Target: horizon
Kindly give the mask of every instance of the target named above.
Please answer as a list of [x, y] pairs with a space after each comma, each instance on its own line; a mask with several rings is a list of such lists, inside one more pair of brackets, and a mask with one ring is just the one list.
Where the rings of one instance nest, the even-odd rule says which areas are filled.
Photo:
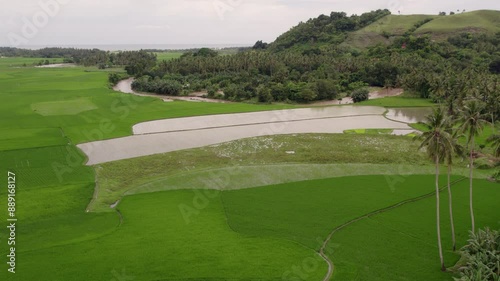
[[[344, 0], [287, 1], [279, 0], [267, 1], [257, 0], [253, 1], [233, 0], [192, 0], [188, 1], [172, 0], [167, 1], [147, 0], [138, 4], [131, 0], [117, 2], [112, 0], [105, 4], [95, 1], [69, 0], [28, 0], [21, 3], [4, 3], [0, 16], [0, 46], [27, 48], [31, 47], [62, 46], [171, 45], [200, 45], [251, 46], [257, 41], [272, 42], [280, 35], [299, 23], [334, 11], [345, 12], [349, 15], [359, 14], [379, 9], [388, 9], [395, 15], [425, 14], [436, 15], [441, 11], [449, 12], [454, 11], [500, 10], [500, 3], [492, 0], [473, 1], [469, 0], [457, 1], [448, 0], [436, 4], [429, 1], [401, 0], [379, 0], [373, 1], [363, 0], [355, 2]], [[108, 13], [110, 9], [114, 10], [113, 14]]]
[[247, 44], [89, 44], [50, 45], [31, 45], [15, 47], [9, 46], [4, 46], [0, 45], [0, 48], [14, 48], [30, 50], [38, 50], [46, 48], [63, 48], [86, 49], [97, 49], [105, 51], [127, 51], [150, 50], [175, 51], [191, 50], [193, 49], [208, 48], [216, 50], [230, 48], [251, 48], [255, 43], [249, 43]]

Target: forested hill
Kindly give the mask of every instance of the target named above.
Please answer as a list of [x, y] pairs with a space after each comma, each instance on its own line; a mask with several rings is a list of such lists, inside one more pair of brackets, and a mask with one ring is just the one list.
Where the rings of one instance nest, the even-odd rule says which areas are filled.
[[385, 17], [391, 14], [389, 10], [379, 10], [365, 13], [360, 16], [355, 15], [348, 17], [346, 13], [342, 12], [332, 12], [330, 16], [324, 15], [311, 19], [306, 22], [302, 22], [277, 38], [275, 42], [270, 45], [271, 49], [278, 50], [301, 47], [301, 45], [320, 44], [339, 44], [345, 41], [349, 32], [358, 30], [375, 22], [380, 19]]
[[300, 23], [286, 32], [269, 45], [269, 49], [273, 51], [293, 50], [300, 51], [306, 54], [324, 52], [336, 47], [361, 49], [381, 43], [388, 45], [398, 38], [405, 36], [414, 36], [418, 37], [428, 35], [434, 40], [440, 41], [464, 32], [471, 33], [495, 33], [500, 32], [500, 11], [484, 10], [469, 12], [462, 12], [450, 15], [443, 12], [439, 15], [393, 15], [387, 10], [379, 10], [359, 15], [348, 16], [343, 12], [333, 12], [329, 15], [321, 15], [316, 18]]

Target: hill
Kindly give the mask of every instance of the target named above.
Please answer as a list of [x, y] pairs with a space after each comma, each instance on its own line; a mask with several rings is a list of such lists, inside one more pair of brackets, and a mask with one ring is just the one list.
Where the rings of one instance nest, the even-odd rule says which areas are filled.
[[416, 30], [415, 34], [430, 34], [435, 37], [439, 37], [463, 32], [489, 32], [493, 33], [500, 32], [500, 11], [488, 10], [481, 10], [447, 16], [438, 16], [428, 23]]
[[427, 35], [436, 40], [445, 40], [451, 36], [466, 32], [471, 33], [495, 33], [500, 32], [500, 11], [492, 10], [481, 10], [452, 15], [441, 16], [435, 15], [393, 15], [387, 10], [378, 10], [358, 16], [354, 15], [349, 17], [344, 13], [333, 13], [329, 16], [322, 15], [317, 18], [302, 22], [277, 38], [270, 46], [271, 50], [280, 51], [286, 49], [305, 51], [309, 50], [330, 48], [334, 46], [340, 46], [344, 48], [365, 48], [379, 43], [388, 44], [394, 39], [406, 35], [422, 36]]

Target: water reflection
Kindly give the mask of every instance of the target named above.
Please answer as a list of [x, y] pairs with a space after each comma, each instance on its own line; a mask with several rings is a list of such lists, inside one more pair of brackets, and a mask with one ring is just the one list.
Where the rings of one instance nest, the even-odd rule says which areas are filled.
[[393, 109], [389, 109], [388, 113], [386, 115], [387, 118], [391, 120], [408, 123], [416, 123], [425, 121], [427, 115], [428, 115], [433, 112], [431, 108], [391, 108]]

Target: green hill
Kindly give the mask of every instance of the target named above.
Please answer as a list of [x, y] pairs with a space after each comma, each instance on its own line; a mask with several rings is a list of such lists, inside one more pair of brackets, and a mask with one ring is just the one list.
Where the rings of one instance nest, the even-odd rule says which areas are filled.
[[389, 15], [357, 31], [350, 33], [342, 45], [347, 46], [352, 46], [358, 48], [362, 48], [380, 43], [388, 44], [391, 37], [402, 36], [417, 24], [427, 19], [432, 19], [438, 16], [422, 15]]
[[386, 10], [378, 10], [358, 16], [354, 15], [349, 17], [342, 13], [333, 13], [329, 16], [322, 15], [317, 18], [302, 22], [279, 37], [271, 46], [272, 50], [281, 50], [288, 49], [305, 51], [309, 50], [329, 48], [333, 46], [338, 46], [350, 48], [364, 48], [381, 43], [388, 44], [395, 38], [406, 35], [422, 36], [427, 34], [436, 40], [442, 40], [454, 35], [465, 32], [479, 33], [483, 32], [490, 33], [500, 32], [500, 11], [492, 10], [481, 10], [452, 15], [441, 16], [435, 15], [392, 15]]
[[417, 34], [430, 34], [434, 37], [440, 37], [463, 32], [500, 32], [500, 11], [488, 10], [480, 10], [466, 13], [446, 16], [437, 16], [430, 22], [421, 27], [414, 32]]

